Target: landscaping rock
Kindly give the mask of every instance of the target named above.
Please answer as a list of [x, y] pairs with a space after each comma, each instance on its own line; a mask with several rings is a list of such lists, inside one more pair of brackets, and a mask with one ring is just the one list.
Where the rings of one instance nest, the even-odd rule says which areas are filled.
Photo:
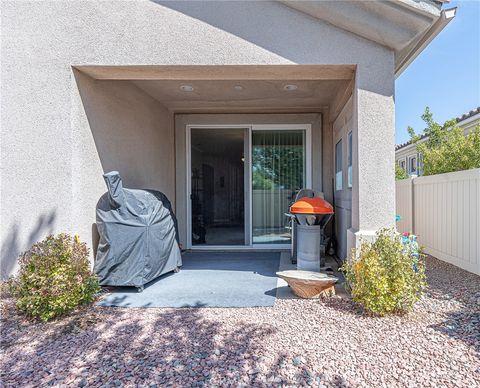
[[[215, 309], [140, 309], [95, 307], [47, 324], [26, 322], [13, 311], [2, 315], [2, 344], [0, 356], [1, 386], [61, 386], [124, 387], [263, 386], [367, 387], [378, 386], [398, 387], [405, 386], [437, 387], [441, 386], [480, 387], [480, 352], [479, 303], [480, 277], [466, 272], [430, 257], [426, 266], [430, 290], [410, 315], [377, 318], [366, 315], [351, 300], [338, 297], [312, 300], [277, 300], [273, 308]], [[80, 317], [89, 323], [76, 335], [64, 330]]]
[[304, 359], [301, 357], [295, 357], [292, 361], [295, 366], [298, 366], [302, 364], [303, 362], [304, 364]]

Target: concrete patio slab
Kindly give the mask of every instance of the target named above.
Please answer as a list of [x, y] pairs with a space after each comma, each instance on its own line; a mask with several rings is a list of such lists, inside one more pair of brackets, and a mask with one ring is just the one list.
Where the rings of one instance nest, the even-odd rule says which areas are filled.
[[280, 252], [209, 252], [189, 252], [183, 255], [183, 266], [179, 273], [169, 273], [146, 285], [144, 291], [140, 293], [133, 287], [121, 287], [111, 288], [111, 292], [101, 299], [97, 304], [101, 306], [131, 307], [266, 307], [274, 305], [276, 295], [275, 288], [277, 281], [275, 273], [279, 268]]

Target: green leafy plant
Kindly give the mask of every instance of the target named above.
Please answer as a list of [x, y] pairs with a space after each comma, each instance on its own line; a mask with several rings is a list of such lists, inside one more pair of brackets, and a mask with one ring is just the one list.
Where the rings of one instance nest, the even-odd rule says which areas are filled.
[[382, 316], [388, 313], [404, 313], [410, 311], [415, 303], [420, 299], [426, 287], [426, 280], [424, 266], [424, 258], [423, 254], [416, 256], [402, 244], [401, 237], [394, 229], [382, 229], [377, 232], [375, 242], [362, 241], [359, 248], [352, 251], [352, 256], [342, 267], [348, 284], [351, 289], [353, 300], [362, 305], [365, 310], [373, 314]]
[[403, 168], [401, 168], [396, 162], [395, 167], [395, 178], [396, 180], [400, 180], [408, 178], [408, 176]]
[[42, 241], [35, 244], [19, 257], [20, 270], [18, 276], [11, 282], [11, 291], [16, 300], [16, 307], [28, 316], [46, 321], [71, 311], [81, 305], [92, 303], [100, 289], [98, 278], [91, 272], [88, 259], [89, 252], [85, 243], [80, 243], [78, 236], [74, 238], [66, 234], [60, 234], [56, 236], [50, 235]]
[[447, 121], [442, 125], [434, 121], [433, 116], [428, 107], [427, 107], [422, 117], [427, 126], [424, 130], [424, 135], [429, 136], [425, 141], [421, 141], [421, 135], [416, 134], [413, 128], [409, 127], [408, 131], [411, 137], [412, 142], [416, 144], [417, 150], [422, 156], [423, 171], [423, 175], [432, 175], [465, 170], [476, 168], [480, 168], [480, 126], [478, 126], [469, 133], [465, 135], [463, 129], [456, 126], [456, 120], [454, 119]]

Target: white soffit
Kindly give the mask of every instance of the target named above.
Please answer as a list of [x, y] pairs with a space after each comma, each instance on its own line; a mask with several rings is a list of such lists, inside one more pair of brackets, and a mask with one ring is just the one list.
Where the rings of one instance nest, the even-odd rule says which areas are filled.
[[285, 5], [362, 37], [392, 49], [395, 53], [395, 73], [397, 77], [413, 60], [454, 17], [456, 9], [441, 10], [439, 5], [430, 0], [396, 0], [374, 1], [344, 0], [316, 0], [310, 1], [280, 0]]

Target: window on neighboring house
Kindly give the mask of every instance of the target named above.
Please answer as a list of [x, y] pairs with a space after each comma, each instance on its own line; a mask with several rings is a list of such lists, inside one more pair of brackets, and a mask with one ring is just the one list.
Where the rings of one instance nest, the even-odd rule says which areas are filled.
[[343, 178], [342, 157], [342, 140], [341, 140], [336, 144], [335, 149], [335, 189], [338, 191], [343, 189]]
[[348, 174], [347, 183], [349, 188], [353, 187], [352, 186], [352, 132], [350, 132], [349, 131], [347, 140], [348, 150], [348, 168], [347, 172]]
[[406, 172], [407, 172], [406, 167], [406, 161], [407, 160], [403, 159], [399, 161], [399, 166]]
[[409, 174], [412, 175], [416, 175], [417, 173], [417, 157], [415, 156], [409, 158]]

